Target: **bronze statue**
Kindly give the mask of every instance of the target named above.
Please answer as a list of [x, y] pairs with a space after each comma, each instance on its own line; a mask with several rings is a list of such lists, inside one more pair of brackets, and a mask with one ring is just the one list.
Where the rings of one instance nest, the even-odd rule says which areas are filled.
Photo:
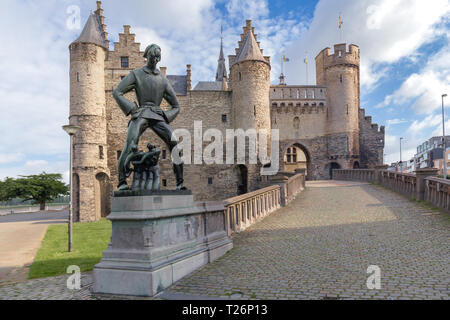
[[[131, 189], [137, 191], [141, 190], [158, 191], [160, 190], [160, 178], [158, 161], [161, 151], [150, 143], [147, 146], [149, 152], [137, 151], [137, 146], [133, 147], [133, 153], [129, 155], [125, 162], [126, 176], [129, 177], [133, 171], [133, 181]], [[130, 168], [130, 163], [133, 163], [133, 169]]]
[[[170, 83], [160, 72], [156, 67], [161, 59], [161, 49], [157, 44], [152, 44], [146, 48], [144, 56], [147, 60], [147, 64], [143, 68], [131, 71], [120, 83], [113, 93], [113, 95], [119, 106], [127, 116], [131, 114], [131, 119], [129, 123], [126, 141], [123, 151], [119, 159], [118, 169], [119, 179], [118, 191], [129, 190], [126, 180], [127, 176], [126, 162], [129, 156], [134, 153], [133, 149], [137, 147], [140, 137], [147, 128], [151, 128], [167, 145], [172, 154], [180, 154], [177, 146], [177, 142], [173, 130], [168, 124], [172, 122], [180, 112], [180, 107], [175, 93]], [[185, 190], [183, 176], [183, 163], [177, 164], [173, 163], [173, 168], [176, 179], [177, 190]], [[125, 98], [124, 95], [134, 89], [139, 105]], [[169, 103], [172, 108], [167, 111], [162, 110], [160, 106], [163, 98]]]

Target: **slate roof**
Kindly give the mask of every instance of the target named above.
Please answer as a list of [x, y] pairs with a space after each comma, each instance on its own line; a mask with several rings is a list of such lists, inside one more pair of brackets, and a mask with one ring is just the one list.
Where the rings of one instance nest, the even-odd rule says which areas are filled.
[[186, 95], [187, 93], [187, 76], [183, 75], [167, 75], [167, 78], [174, 90], [177, 95]]
[[227, 78], [227, 73], [226, 68], [224, 55], [223, 50], [223, 42], [221, 41], [220, 55], [219, 56], [218, 65], [216, 75], [216, 81], [220, 81], [221, 82], [224, 77]]
[[252, 31], [249, 31], [246, 35], [243, 42], [242, 46], [239, 52], [234, 60], [233, 64], [243, 61], [250, 60], [256, 60], [261, 61], [267, 63], [267, 62], [264, 58], [258, 45], [256, 41]]
[[107, 46], [104, 35], [98, 15], [94, 14], [90, 14], [90, 15], [85, 25], [83, 30], [78, 39], [72, 43], [91, 43], [96, 44], [102, 47], [107, 49]]
[[222, 91], [222, 82], [214, 81], [201, 81], [195, 86], [194, 91]]

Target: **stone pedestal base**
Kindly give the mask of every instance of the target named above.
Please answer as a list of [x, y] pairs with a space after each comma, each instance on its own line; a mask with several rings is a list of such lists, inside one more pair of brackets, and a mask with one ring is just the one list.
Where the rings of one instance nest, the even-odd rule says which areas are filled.
[[232, 241], [227, 237], [224, 208], [222, 203], [204, 203], [194, 204], [193, 195], [176, 193], [172, 194], [165, 193], [160, 195], [125, 197], [115, 197], [112, 201], [112, 212], [108, 218], [112, 223], [112, 233], [111, 242], [106, 250], [100, 263], [95, 266], [93, 292], [100, 294], [140, 296], [153, 296], [195, 270], [219, 258], [232, 248]]

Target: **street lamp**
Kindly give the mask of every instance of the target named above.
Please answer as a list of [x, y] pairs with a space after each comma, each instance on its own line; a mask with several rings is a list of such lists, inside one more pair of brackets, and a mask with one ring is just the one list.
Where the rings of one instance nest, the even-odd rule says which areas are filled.
[[72, 239], [73, 231], [72, 233], [73, 217], [73, 196], [72, 198], [73, 191], [72, 170], [73, 164], [72, 166], [73, 158], [73, 137], [80, 129], [81, 131], [81, 127], [70, 125], [66, 125], [62, 127], [65, 132], [70, 135], [70, 173], [69, 177], [70, 191], [70, 197], [69, 218], [68, 233], [69, 237], [68, 244], [68, 251], [72, 253]]
[[444, 98], [445, 96], [446, 98], [447, 94], [442, 94], [442, 114], [443, 132], [443, 175], [444, 179], [447, 179], [447, 166], [446, 151], [445, 132], [445, 125], [444, 106]]

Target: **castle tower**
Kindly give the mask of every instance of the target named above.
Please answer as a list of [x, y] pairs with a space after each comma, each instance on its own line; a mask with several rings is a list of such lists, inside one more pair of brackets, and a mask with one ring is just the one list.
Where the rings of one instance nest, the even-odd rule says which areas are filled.
[[106, 54], [108, 50], [105, 31], [104, 19], [102, 15], [101, 3], [97, 2], [97, 12], [90, 15], [80, 36], [69, 46], [70, 54], [70, 124], [79, 126], [83, 129], [74, 138], [74, 151], [73, 172], [74, 190], [73, 199], [75, 221], [95, 221], [109, 213], [109, 205], [107, 200], [109, 196], [109, 171], [107, 165], [107, 133], [106, 128], [104, 71]]
[[239, 48], [236, 49], [236, 56], [229, 56], [230, 60], [230, 81], [232, 93], [233, 120], [234, 128], [240, 128], [246, 130], [251, 128], [271, 130], [269, 93], [270, 87], [270, 71], [271, 69], [269, 57], [263, 57], [263, 50], [260, 49], [259, 42], [256, 41], [257, 37], [254, 33], [254, 29], [251, 25], [251, 20], [247, 20], [247, 24], [239, 42]]
[[317, 85], [323, 85], [327, 87], [327, 103], [328, 107], [327, 114], [327, 133], [331, 139], [334, 139], [334, 143], [329, 143], [328, 148], [329, 155], [334, 158], [341, 158], [340, 164], [345, 168], [351, 167], [352, 163], [359, 160], [359, 118], [360, 96], [360, 52], [358, 46], [351, 44], [348, 51], [346, 49], [346, 44], [336, 44], [334, 47], [334, 53], [330, 55], [330, 47], [321, 51], [316, 58], [316, 73]]
[[[254, 29], [251, 24], [251, 20], [247, 20], [235, 56], [229, 56], [230, 72], [230, 88], [232, 91], [232, 119], [234, 128], [246, 130], [251, 129], [266, 129], [268, 134], [268, 152], [270, 156], [270, 132], [271, 128], [269, 92], [270, 90], [270, 57], [265, 57], [255, 34]], [[252, 189], [256, 188], [259, 172], [258, 168], [249, 166], [248, 170], [249, 188]]]

